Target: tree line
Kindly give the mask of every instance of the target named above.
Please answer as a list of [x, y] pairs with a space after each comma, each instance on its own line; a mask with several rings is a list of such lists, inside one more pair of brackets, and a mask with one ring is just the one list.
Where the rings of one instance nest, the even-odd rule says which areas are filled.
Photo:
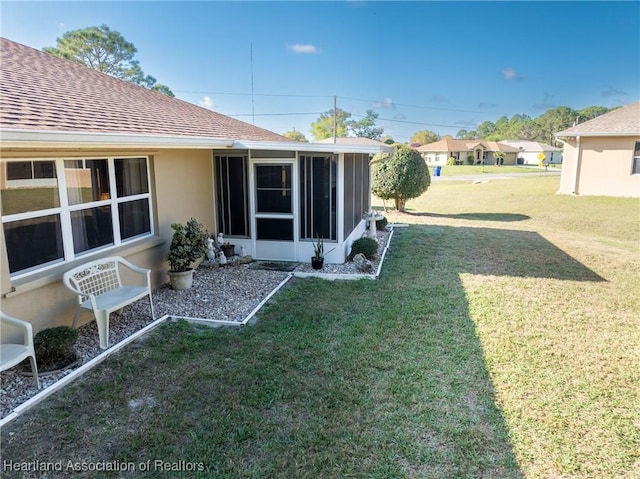
[[[609, 108], [601, 106], [592, 106], [579, 110], [575, 110], [565, 106], [561, 106], [548, 110], [536, 119], [524, 114], [517, 114], [511, 117], [501, 116], [496, 122], [484, 121], [477, 128], [472, 130], [462, 129], [457, 132], [455, 139], [474, 139], [491, 141], [514, 140], [536, 141], [556, 146], [555, 133], [596, 117], [620, 107]], [[336, 136], [341, 137], [347, 136], [364, 137], [392, 144], [397, 143], [389, 136], [384, 136], [384, 129], [376, 126], [378, 114], [368, 109], [365, 117], [358, 121], [351, 120], [351, 114], [337, 108], [335, 116], [333, 109], [321, 114], [319, 118], [311, 124], [310, 129], [312, 140], [316, 141], [333, 137], [334, 133], [334, 115], [336, 127]], [[441, 135], [429, 130], [422, 130], [414, 133], [408, 142], [409, 146], [415, 147], [435, 142], [445, 138], [454, 138], [450, 135]], [[297, 141], [309, 141], [299, 130], [284, 132], [284, 136]]]

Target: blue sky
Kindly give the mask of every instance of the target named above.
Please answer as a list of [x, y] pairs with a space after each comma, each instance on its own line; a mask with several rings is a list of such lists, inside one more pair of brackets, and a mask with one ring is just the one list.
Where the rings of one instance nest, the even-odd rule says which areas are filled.
[[2, 36], [38, 49], [56, 44], [56, 38], [66, 31], [105, 24], [138, 47], [136, 57], [144, 71], [172, 89], [177, 97], [280, 133], [296, 128], [310, 138], [309, 129], [320, 113], [331, 109], [336, 95], [337, 106], [359, 119], [370, 108], [379, 114], [378, 125], [398, 141], [408, 141], [414, 132], [426, 129], [442, 134], [456, 134], [459, 129], [473, 129], [481, 122], [522, 113], [535, 118], [551, 108], [562, 106], [578, 109], [594, 105], [610, 107], [640, 100], [640, 2], [458, 2], [436, 1], [409, 2], [355, 1], [311, 2], [163, 2], [15, 2], [3, 0], [0, 6]]

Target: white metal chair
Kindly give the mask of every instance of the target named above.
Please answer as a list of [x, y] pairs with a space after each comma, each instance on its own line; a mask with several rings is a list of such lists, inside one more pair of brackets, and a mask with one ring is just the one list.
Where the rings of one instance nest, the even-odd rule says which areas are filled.
[[[110, 257], [93, 261], [79, 266], [65, 273], [63, 279], [64, 285], [77, 295], [78, 303], [72, 326], [75, 328], [82, 309], [93, 311], [97, 322], [101, 349], [109, 348], [109, 317], [112, 312], [116, 311], [148, 295], [152, 318], [155, 319], [151, 293], [150, 270], [138, 267], [120, 257]], [[142, 275], [144, 279], [144, 285], [123, 285], [120, 276], [119, 265], [124, 266], [132, 271]]]
[[36, 388], [40, 389], [40, 386], [33, 340], [33, 334], [32, 325], [28, 322], [11, 317], [4, 313], [0, 312], [0, 321], [3, 327], [8, 326], [12, 326], [22, 330], [23, 334], [23, 341], [21, 344], [5, 343], [0, 344], [0, 370], [5, 370], [13, 367], [25, 360], [29, 358]]

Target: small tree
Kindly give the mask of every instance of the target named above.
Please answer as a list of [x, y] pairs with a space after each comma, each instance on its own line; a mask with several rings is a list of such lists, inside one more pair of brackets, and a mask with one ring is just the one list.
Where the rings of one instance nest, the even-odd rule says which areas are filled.
[[294, 129], [293, 130], [283, 133], [283, 137], [284, 136], [294, 141], [301, 142], [308, 142], [307, 138], [305, 136], [302, 132], [298, 131], [296, 131], [294, 127]]
[[374, 166], [372, 177], [372, 193], [384, 200], [393, 199], [397, 211], [401, 212], [405, 210], [406, 201], [419, 196], [427, 190], [430, 184], [430, 176], [427, 165], [418, 151], [405, 147], [401, 147], [392, 153], [380, 153], [373, 158]]

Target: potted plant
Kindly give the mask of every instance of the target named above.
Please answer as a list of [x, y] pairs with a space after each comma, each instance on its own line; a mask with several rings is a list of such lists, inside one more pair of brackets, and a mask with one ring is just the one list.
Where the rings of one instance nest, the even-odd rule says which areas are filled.
[[207, 240], [209, 237], [208, 233], [196, 218], [192, 218], [184, 225], [177, 223], [171, 225], [174, 232], [168, 254], [167, 259], [170, 265], [169, 275], [172, 288], [179, 290], [191, 288], [193, 279], [193, 269], [190, 264], [199, 259], [206, 253], [208, 244]]
[[221, 248], [225, 256], [225, 257], [230, 258], [234, 256], [235, 254], [235, 245], [227, 242], [226, 242], [221, 245]]
[[[324, 249], [323, 238], [317, 235], [317, 240], [314, 245], [314, 254], [311, 258], [311, 264], [313, 269], [318, 270], [323, 269], [324, 257], [325, 256]], [[334, 248], [325, 254], [328, 254], [336, 248]]]

